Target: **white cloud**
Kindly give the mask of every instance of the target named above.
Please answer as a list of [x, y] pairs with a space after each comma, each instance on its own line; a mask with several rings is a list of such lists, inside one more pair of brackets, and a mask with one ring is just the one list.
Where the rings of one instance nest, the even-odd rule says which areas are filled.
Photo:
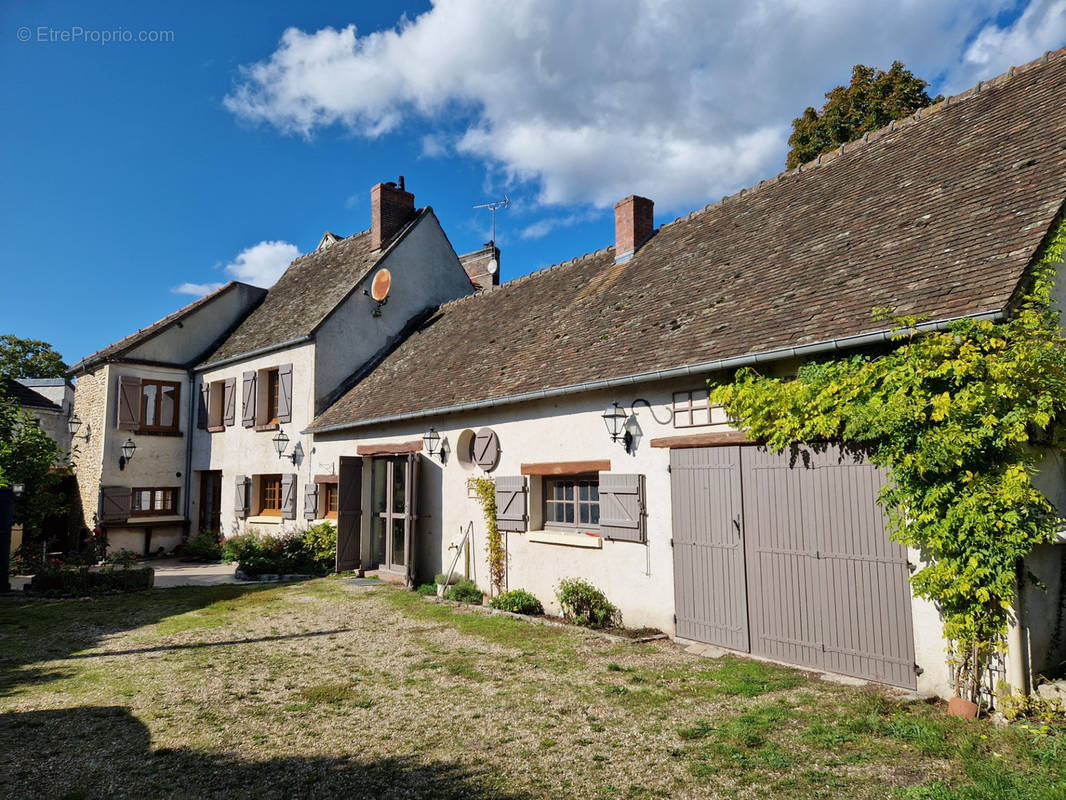
[[945, 90], [951, 94], [966, 90], [978, 81], [991, 78], [1003, 72], [1011, 65], [1018, 65], [1032, 60], [1046, 51], [1060, 48], [1066, 40], [1066, 0], [1034, 0], [1010, 26], [1001, 27], [992, 21], [983, 27], [966, 50], [961, 63], [953, 70], [945, 84]]
[[[233, 279], [261, 287], [268, 288], [274, 284], [292, 261], [300, 255], [298, 248], [293, 244], [282, 241], [262, 241], [243, 250], [229, 263], [224, 266], [224, 271]], [[224, 285], [220, 283], [192, 283], [186, 282], [172, 289], [173, 293], [189, 294], [202, 296]]]
[[600, 212], [594, 211], [586, 213], [573, 213], [561, 216], [551, 216], [543, 218], [523, 228], [520, 233], [520, 237], [527, 240], [543, 238], [553, 231], [562, 228], [568, 228], [580, 223], [588, 222], [601, 216]]
[[173, 288], [171, 291], [177, 294], [186, 294], [200, 297], [211, 293], [222, 287], [224, 283], [199, 283], [185, 282]]
[[[851, 0], [674, 1], [650, 0], [437, 0], [429, 11], [392, 29], [362, 34], [353, 26], [306, 32], [290, 27], [268, 58], [246, 67], [224, 103], [237, 115], [304, 137], [332, 124], [373, 139], [416, 121], [425, 156], [447, 140], [461, 153], [483, 160], [506, 186], [529, 182], [542, 203], [590, 203], [602, 208], [633, 192], [653, 197], [660, 209], [684, 211], [782, 170], [790, 121], [808, 105], [821, 106], [825, 90], [847, 81], [856, 62], [886, 68], [897, 58], [929, 81], [958, 74], [964, 57], [997, 72], [1038, 52], [1012, 53], [1051, 46], [1047, 39], [1063, 39], [1060, 20], [1048, 23], [1065, 0], [1036, 0], [1017, 23], [1003, 32], [987, 21], [1012, 4], [1011, 0], [945, 0], [933, 3], [908, 0], [856, 3]], [[438, 138], [435, 122], [461, 135]]]

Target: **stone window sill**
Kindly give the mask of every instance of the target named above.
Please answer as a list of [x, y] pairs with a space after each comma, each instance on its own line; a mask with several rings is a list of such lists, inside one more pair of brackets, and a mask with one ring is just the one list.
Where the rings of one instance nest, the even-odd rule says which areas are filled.
[[256, 432], [279, 430], [279, 423], [267, 423], [265, 424], [258, 424], [253, 427]]
[[142, 526], [148, 524], [179, 523], [185, 521], [184, 517], [180, 515], [137, 515], [128, 517], [125, 524], [131, 526]]
[[210, 425], [205, 428], [208, 433], [217, 433], [225, 431], [225, 425]]
[[139, 428], [133, 431], [134, 434], [140, 436], [183, 437], [183, 432], [179, 430], [164, 430]]
[[283, 518], [280, 516], [268, 515], [261, 515], [257, 516], [249, 516], [246, 520], [247, 524], [268, 525], [279, 525], [283, 522]]
[[581, 531], [537, 530], [539, 531], [528, 531], [527, 535], [529, 542], [536, 542], [586, 548], [602, 549], [602, 539], [598, 533]]

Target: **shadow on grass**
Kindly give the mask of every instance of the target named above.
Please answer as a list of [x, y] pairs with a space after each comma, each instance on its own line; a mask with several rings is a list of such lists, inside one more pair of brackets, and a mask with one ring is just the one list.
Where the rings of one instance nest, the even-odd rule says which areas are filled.
[[89, 598], [52, 600], [28, 599], [12, 596], [0, 598], [0, 697], [9, 695], [21, 686], [38, 684], [65, 677], [64, 670], [35, 665], [69, 658], [74, 654], [95, 646], [103, 637], [157, 623], [167, 618], [219, 604], [257, 602], [262, 592], [277, 591], [276, 585], [258, 584], [250, 586], [232, 585], [174, 588]]
[[509, 793], [498, 785], [507, 778], [491, 771], [450, 763], [432, 763], [413, 756], [368, 760], [347, 757], [291, 756], [246, 760], [227, 754], [206, 753], [187, 748], [152, 748], [149, 729], [122, 706], [107, 706], [13, 713], [0, 716], [0, 740], [9, 744], [0, 750], [0, 796], [9, 797], [95, 798], [115, 796], [138, 797], [302, 797], [449, 798], [518, 800], [522, 795]]

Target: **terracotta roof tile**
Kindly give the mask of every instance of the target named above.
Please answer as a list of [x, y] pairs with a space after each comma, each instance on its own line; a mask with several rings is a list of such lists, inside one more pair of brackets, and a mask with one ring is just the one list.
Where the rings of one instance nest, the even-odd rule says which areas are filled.
[[1004, 309], [1066, 196], [1066, 93], [1065, 49], [906, 120], [846, 146], [842, 155], [796, 168], [664, 226], [628, 262], [615, 266], [612, 247], [521, 278], [491, 292], [448, 303], [315, 421], [316, 428], [512, 396], [880, 331], [870, 312], [877, 306], [939, 320]]

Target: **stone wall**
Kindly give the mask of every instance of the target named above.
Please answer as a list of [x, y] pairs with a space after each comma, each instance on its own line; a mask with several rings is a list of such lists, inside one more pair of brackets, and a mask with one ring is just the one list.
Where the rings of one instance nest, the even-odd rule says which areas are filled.
[[106, 425], [108, 417], [108, 389], [110, 366], [105, 364], [92, 372], [83, 374], [77, 378], [74, 402], [74, 411], [83, 424], [72, 442], [72, 457], [77, 479], [78, 493], [84, 525], [91, 530], [95, 527], [95, 516], [97, 512]]

